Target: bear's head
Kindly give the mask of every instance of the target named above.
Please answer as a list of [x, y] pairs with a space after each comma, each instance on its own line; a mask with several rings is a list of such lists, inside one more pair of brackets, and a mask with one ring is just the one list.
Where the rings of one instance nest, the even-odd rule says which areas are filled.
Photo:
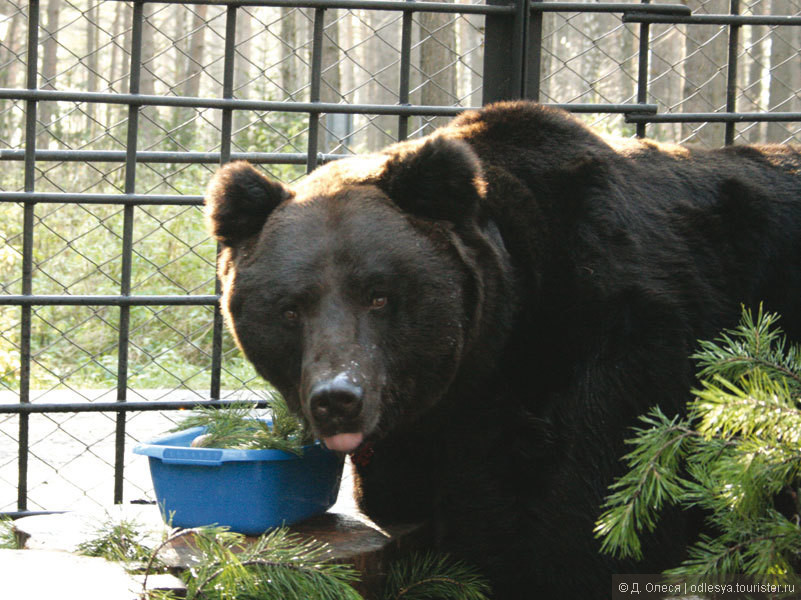
[[504, 260], [479, 214], [484, 187], [479, 160], [467, 143], [441, 135], [418, 141], [399, 144], [379, 154], [344, 159], [323, 166], [290, 188], [268, 178], [245, 162], [233, 162], [219, 169], [206, 194], [206, 214], [210, 228], [223, 247], [219, 260], [223, 312], [236, 341], [258, 372], [281, 392], [292, 409], [303, 414], [319, 437], [332, 449], [351, 453], [366, 439], [377, 439], [400, 427], [406, 427], [445, 396], [478, 335], [487, 290], [484, 262]]

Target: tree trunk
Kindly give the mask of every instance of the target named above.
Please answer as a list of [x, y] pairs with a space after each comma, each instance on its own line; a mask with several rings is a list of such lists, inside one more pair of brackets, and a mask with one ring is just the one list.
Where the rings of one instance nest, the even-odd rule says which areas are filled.
[[[248, 97], [247, 88], [250, 82], [250, 71], [252, 59], [252, 44], [250, 40], [252, 36], [252, 18], [247, 8], [240, 8], [237, 12], [237, 54], [235, 64], [234, 96], [238, 98]], [[245, 130], [250, 120], [248, 111], [234, 111], [233, 127], [234, 133]]]
[[[484, 18], [478, 15], [462, 15], [458, 21], [459, 54], [461, 58], [459, 73], [458, 95], [462, 100], [462, 105], [476, 107], [481, 106], [482, 96], [481, 90], [482, 80], [483, 46], [482, 37]], [[458, 0], [459, 3], [467, 4], [470, 0]]]
[[297, 73], [295, 51], [297, 47], [297, 26], [296, 13], [298, 9], [286, 7], [280, 7], [281, 21], [280, 31], [281, 39], [281, 45], [280, 80], [283, 92], [281, 100], [295, 100], [295, 95], [298, 90], [298, 77]]
[[[773, 112], [791, 112], [798, 111], [801, 107], [801, 67], [799, 63], [799, 47], [801, 47], [801, 32], [798, 27], [773, 27], [770, 36], [771, 44], [769, 98], [769, 110]], [[767, 142], [784, 142], [793, 137], [793, 131], [798, 129], [789, 123], [768, 123], [767, 130]], [[772, 0], [772, 13], [777, 15], [788, 14], [788, 8], [786, 0]]]
[[[144, 4], [144, 20], [142, 28], [142, 42], [141, 57], [142, 61], [140, 73], [139, 93], [143, 95], [154, 95], [156, 78], [155, 71], [156, 66], [153, 60], [155, 52], [154, 27], [151, 22], [154, 4]], [[158, 137], [157, 126], [159, 119], [158, 107], [152, 106], [144, 106], [139, 109], [139, 145], [141, 149], [149, 149], [154, 141]]]
[[[190, 5], [189, 9], [192, 15], [190, 27], [187, 32], [185, 19], [176, 19], [176, 29], [175, 40], [181, 39], [188, 32], [188, 43], [184, 54], [178, 53], [183, 60], [178, 61], [178, 95], [189, 97], [198, 97], [200, 93], [201, 76], [203, 71], [205, 42], [206, 20], [208, 5]], [[196, 109], [190, 108], [176, 108], [174, 114], [171, 138], [179, 150], [187, 150], [191, 148], [196, 132]], [[184, 7], [178, 6], [179, 10], [184, 13]]]
[[600, 75], [603, 55], [598, 48], [598, 40], [602, 37], [603, 28], [601, 23], [603, 15], [588, 13], [583, 15], [581, 28], [583, 33], [582, 40], [582, 52], [583, 56], [579, 64], [579, 71], [581, 75], [577, 96], [580, 102], [595, 103], [604, 101], [600, 88]]
[[[324, 24], [320, 90], [320, 101], [336, 103], [342, 100], [341, 88], [338, 10], [329, 9], [324, 12], [323, 20]], [[348, 115], [338, 114], [327, 114], [321, 118], [317, 149], [321, 152], [330, 152], [336, 149], [342, 141], [348, 137]]]
[[[97, 5], [90, 5], [86, 12], [86, 34], [87, 50], [86, 54], [87, 80], [87, 91], [92, 92], [98, 91], [99, 74], [98, 57], [98, 43], [99, 25], [98, 23], [99, 13]], [[97, 109], [95, 104], [90, 102], [86, 104], [85, 112], [86, 116], [86, 129], [87, 135], [90, 140], [94, 138], [97, 129], [96, 114]]]
[[[768, 54], [765, 50], [766, 38], [766, 28], [762, 26], [752, 26], [741, 29], [741, 36], [744, 32], [748, 37], [748, 41], [743, 43], [745, 60], [741, 61], [741, 70], [738, 80], [743, 82], [742, 86], [743, 92], [737, 107], [740, 112], [762, 112], [765, 108], [762, 99], [764, 88], [762, 78]], [[750, 143], [759, 143], [765, 140], [766, 128], [763, 123], [752, 123], [745, 126], [742, 136]], [[767, 14], [767, 1], [762, 1], [751, 6], [751, 14], [758, 16]]]
[[629, 24], [623, 26], [620, 32], [621, 39], [619, 47], [620, 51], [618, 62], [620, 66], [617, 73], [617, 83], [616, 88], [611, 95], [614, 102], [636, 102], [637, 98], [638, 54], [634, 31], [637, 26]]
[[[713, 112], [725, 109], [726, 99], [726, 79], [724, 66], [727, 61], [727, 36], [725, 27], [708, 25], [686, 25], [682, 113]], [[705, 124], [689, 123], [682, 126], [682, 140], [708, 147], [721, 147], [724, 142], [724, 128], [722, 124]], [[715, 9], [701, 0], [688, 0], [687, 5], [698, 15]]]
[[[362, 101], [374, 104], [389, 104], [398, 102], [397, 91], [399, 87], [396, 68], [388, 69], [388, 65], [398, 62], [398, 55], [395, 49], [400, 47], [400, 15], [396, 16], [398, 22], [386, 28], [387, 15], [376, 11], [366, 11], [363, 19], [367, 26], [362, 35], [362, 40], [369, 36], [369, 40], [361, 44], [362, 62], [368, 72], [370, 80], [364, 88], [366, 97]], [[397, 117], [379, 115], [370, 117], [367, 127], [367, 150], [375, 151], [397, 140], [398, 124]], [[372, 34], [377, 31], [382, 32], [380, 37]]]
[[[651, 25], [651, 39], [649, 59], [649, 73], [648, 100], [657, 104], [659, 112], [678, 112], [677, 106], [681, 103], [682, 88], [681, 67], [684, 61], [685, 46], [679, 27], [671, 25]], [[646, 129], [646, 136], [667, 141], [678, 141], [681, 137], [681, 125], [672, 123], [649, 124]]]
[[[453, 16], [446, 13], [437, 13], [423, 12], [418, 15], [421, 40], [420, 49], [420, 67], [421, 75], [424, 79], [421, 86], [421, 105], [449, 106], [456, 103], [456, 81], [454, 64], [458, 58], [456, 51], [455, 29], [453, 23]], [[437, 118], [430, 121], [430, 126], [436, 127], [447, 121], [447, 118]]]
[[204, 56], [205, 44], [206, 20], [208, 9], [208, 5], [192, 5], [193, 14], [188, 55], [185, 67], [181, 95], [192, 97], [198, 97], [199, 95]]
[[185, 86], [187, 76], [187, 65], [191, 36], [191, 32], [187, 25], [187, 13], [190, 12], [190, 7], [180, 4], [175, 4], [169, 9], [171, 13], [169, 20], [171, 26], [173, 45], [170, 53], [171, 59], [167, 61], [171, 69], [171, 80], [170, 92], [181, 96]]
[[[131, 9], [124, 4], [116, 5], [112, 27], [112, 41], [111, 62], [108, 73], [109, 91], [114, 92], [125, 93], [128, 88], [127, 79], [123, 76], [126, 71], [125, 61], [127, 56], [126, 51], [130, 44], [130, 37], [129, 30], [131, 19]], [[105, 104], [105, 121], [109, 127], [116, 123], [122, 113], [127, 107], [110, 104]]]
[[155, 64], [153, 64], [154, 52], [154, 28], [150, 21], [153, 17], [152, 12], [153, 5], [149, 4], [144, 4], [144, 20], [142, 28], [142, 42], [141, 57], [142, 61], [140, 77], [140, 86], [139, 93], [149, 95], [155, 94]]
[[542, 17], [542, 45], [540, 71], [540, 96], [539, 100], [542, 102], [553, 102], [558, 95], [554, 74], [556, 68], [555, 64], [556, 60], [555, 56], [559, 26], [563, 24], [564, 18], [560, 13], [551, 13], [545, 12]]
[[115, 18], [114, 22], [115, 32], [114, 39], [118, 41], [122, 30], [122, 45], [115, 43], [113, 55], [113, 59], [119, 58], [115, 61], [119, 68], [118, 74], [113, 81], [117, 82], [117, 86], [111, 89], [120, 93], [128, 93], [130, 89], [129, 84], [130, 55], [131, 43], [132, 9], [124, 4], [118, 6], [115, 12]]
[[[47, 5], [46, 14], [47, 19], [42, 42], [42, 67], [40, 88], [44, 90], [55, 89], [55, 79], [57, 72], [58, 35], [61, 0], [49, 0]], [[52, 102], [47, 101], [37, 103], [38, 118], [41, 128], [37, 137], [37, 147], [42, 148], [48, 147], [52, 135], [57, 135], [57, 124], [53, 123], [57, 115], [56, 104]]]
[[0, 46], [0, 80], [0, 87], [8, 88], [11, 87], [23, 87], [22, 82], [17, 82], [17, 77], [22, 63], [17, 59], [23, 48], [23, 44], [18, 42], [19, 33], [21, 29], [20, 25], [23, 23], [23, 16], [21, 11], [17, 10], [10, 19], [5, 37]]
[[[22, 12], [18, 10], [11, 17], [6, 34], [0, 46], [0, 87], [24, 87], [23, 82], [16, 80], [22, 72], [20, 68], [21, 64], [17, 57], [21, 52], [24, 42], [18, 40], [23, 20]], [[17, 125], [16, 120], [13, 116], [12, 111], [6, 109], [12, 105], [12, 100], [0, 101], [0, 139], [6, 146], [13, 137], [13, 132]]]

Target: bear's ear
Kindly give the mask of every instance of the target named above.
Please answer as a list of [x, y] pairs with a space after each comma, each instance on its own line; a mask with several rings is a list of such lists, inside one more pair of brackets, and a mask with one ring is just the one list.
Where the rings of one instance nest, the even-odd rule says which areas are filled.
[[463, 223], [474, 218], [485, 187], [479, 160], [472, 148], [463, 140], [437, 136], [420, 143], [402, 144], [388, 150], [389, 157], [382, 172], [379, 176], [378, 184], [397, 205], [405, 211], [425, 218]]
[[269, 179], [244, 160], [225, 164], [217, 171], [209, 185], [205, 197], [205, 216], [211, 233], [224, 245], [232, 247], [261, 230], [269, 215], [280, 203], [292, 196], [291, 190], [279, 182]]

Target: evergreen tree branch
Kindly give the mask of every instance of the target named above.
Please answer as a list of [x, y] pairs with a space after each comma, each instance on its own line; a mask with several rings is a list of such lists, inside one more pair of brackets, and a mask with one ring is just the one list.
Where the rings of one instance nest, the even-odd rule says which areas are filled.
[[602, 537], [602, 552], [613, 553], [620, 557], [641, 558], [642, 554], [638, 533], [642, 531], [653, 531], [658, 521], [658, 514], [664, 503], [674, 504], [674, 498], [680, 496], [686, 483], [678, 474], [677, 464], [685, 453], [685, 441], [701, 437], [698, 432], [688, 427], [687, 423], [675, 417], [670, 420], [657, 407], [640, 419], [652, 429], [636, 429], [638, 437], [630, 441], [636, 449], [624, 457], [630, 470], [610, 486], [610, 493], [601, 509], [605, 510], [596, 523], [595, 531], [596, 537]]
[[235, 403], [221, 408], [199, 407], [171, 430], [178, 431], [196, 427], [205, 427], [205, 432], [193, 440], [193, 445], [204, 447], [249, 449], [275, 449], [298, 455], [302, 455], [304, 445], [310, 443], [313, 439], [311, 430], [302, 419], [293, 415], [283, 399], [278, 394], [271, 394], [269, 410], [272, 417], [270, 425], [262, 420], [254, 404], [245, 402]]
[[387, 582], [383, 597], [384, 600], [427, 600], [433, 598], [440, 600], [486, 600], [490, 591], [489, 583], [474, 570], [462, 562], [454, 560], [447, 554], [436, 554], [428, 552], [414, 554], [406, 559], [393, 564], [388, 575]]
[[415, 582], [403, 588], [394, 596], [394, 600], [399, 600], [407, 596], [418, 588], [432, 585], [433, 584], [444, 584], [454, 588], [460, 592], [464, 590], [465, 585], [450, 577], [432, 576]]
[[[326, 562], [329, 552], [327, 545], [313, 540], [305, 540], [281, 527], [260, 536], [254, 543], [246, 542], [245, 536], [219, 527], [202, 527], [178, 531], [166, 538], [152, 555], [156, 556], [165, 546], [189, 535], [196, 552], [197, 561], [182, 577], [187, 586], [186, 600], [222, 600], [228, 598], [243, 600], [363, 600], [350, 584], [358, 578], [357, 572], [351, 566]], [[143, 582], [143, 590], [147, 584], [147, 573]]]
[[[668, 573], [675, 575], [759, 575], [794, 576], [801, 554], [801, 415], [801, 353], [798, 346], [788, 345], [776, 323], [778, 316], [760, 312], [755, 320], [746, 309], [737, 329], [724, 332], [716, 341], [700, 343], [701, 350], [694, 357], [699, 361], [701, 385], [684, 421], [671, 420], [655, 410], [642, 419], [651, 428], [635, 430], [635, 438], [628, 441], [636, 448], [625, 457], [630, 471], [610, 486], [604, 512], [596, 525], [596, 535], [603, 537], [602, 550], [622, 556], [640, 556], [639, 532], [653, 529], [662, 503], [688, 507], [696, 506], [704, 510], [711, 535], [704, 535], [689, 548], [689, 559]], [[790, 508], [776, 499], [789, 496], [792, 501]]]
[[7, 517], [0, 517], [0, 549], [19, 549], [20, 545], [12, 519]]

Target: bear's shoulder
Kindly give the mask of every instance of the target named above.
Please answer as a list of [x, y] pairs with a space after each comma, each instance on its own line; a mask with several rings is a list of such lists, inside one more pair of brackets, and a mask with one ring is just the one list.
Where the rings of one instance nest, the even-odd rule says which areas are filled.
[[547, 146], [560, 143], [564, 140], [571, 140], [571, 144], [602, 148], [606, 146], [602, 138], [579, 119], [570, 113], [561, 109], [527, 101], [506, 101], [489, 105], [479, 110], [466, 111], [454, 119], [448, 127], [449, 134], [475, 144], [489, 143], [518, 145], [522, 147]]

